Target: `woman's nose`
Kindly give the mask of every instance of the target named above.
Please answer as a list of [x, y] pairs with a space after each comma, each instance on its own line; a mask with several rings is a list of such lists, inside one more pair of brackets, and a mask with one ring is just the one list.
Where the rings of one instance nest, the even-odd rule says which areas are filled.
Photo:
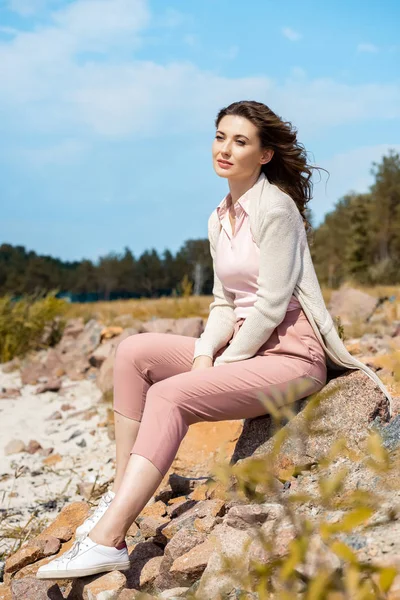
[[226, 154], [230, 154], [230, 144], [229, 142], [225, 142], [222, 146], [221, 151], [222, 153]]

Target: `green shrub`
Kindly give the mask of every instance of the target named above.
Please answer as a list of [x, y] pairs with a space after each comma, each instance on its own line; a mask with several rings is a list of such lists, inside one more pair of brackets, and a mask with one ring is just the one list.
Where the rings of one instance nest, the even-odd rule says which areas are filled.
[[31, 350], [37, 350], [55, 345], [60, 339], [66, 322], [62, 317], [66, 310], [68, 304], [64, 301], [55, 297], [56, 291], [52, 291], [45, 296], [41, 295], [29, 295], [14, 301], [10, 295], [0, 298], [0, 362], [6, 362], [16, 357], [24, 355]]

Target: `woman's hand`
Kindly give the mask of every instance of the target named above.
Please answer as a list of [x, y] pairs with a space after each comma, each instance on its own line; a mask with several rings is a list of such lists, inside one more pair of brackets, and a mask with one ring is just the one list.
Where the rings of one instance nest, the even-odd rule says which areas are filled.
[[213, 366], [213, 360], [210, 356], [200, 355], [194, 360], [192, 365], [191, 370], [202, 369], [208, 368]]

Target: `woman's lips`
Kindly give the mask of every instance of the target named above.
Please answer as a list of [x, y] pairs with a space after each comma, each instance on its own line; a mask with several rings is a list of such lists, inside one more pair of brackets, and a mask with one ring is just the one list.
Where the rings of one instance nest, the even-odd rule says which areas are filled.
[[220, 167], [224, 169], [228, 169], [232, 166], [234, 166], [231, 163], [225, 162], [218, 160], [217, 161]]

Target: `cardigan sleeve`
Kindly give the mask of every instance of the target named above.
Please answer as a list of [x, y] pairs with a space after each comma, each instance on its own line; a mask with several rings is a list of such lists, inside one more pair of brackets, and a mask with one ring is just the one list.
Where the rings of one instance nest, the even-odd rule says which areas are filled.
[[233, 332], [236, 320], [234, 309], [234, 295], [226, 290], [217, 275], [215, 269], [215, 260], [216, 250], [213, 232], [213, 223], [211, 214], [208, 223], [208, 235], [210, 246], [210, 252], [212, 257], [214, 278], [213, 289], [213, 294], [214, 298], [209, 307], [209, 314], [205, 329], [199, 338], [196, 339], [193, 360], [198, 356], [202, 355], [206, 355], [212, 358], [217, 351], [228, 342]]
[[278, 208], [264, 214], [260, 235], [260, 261], [258, 282], [257, 298], [247, 317], [231, 343], [215, 361], [214, 366], [220, 365], [250, 358], [255, 355], [258, 349], [267, 341], [277, 325], [283, 321], [301, 269], [302, 244], [305, 239], [301, 234], [298, 217], [294, 212]]

